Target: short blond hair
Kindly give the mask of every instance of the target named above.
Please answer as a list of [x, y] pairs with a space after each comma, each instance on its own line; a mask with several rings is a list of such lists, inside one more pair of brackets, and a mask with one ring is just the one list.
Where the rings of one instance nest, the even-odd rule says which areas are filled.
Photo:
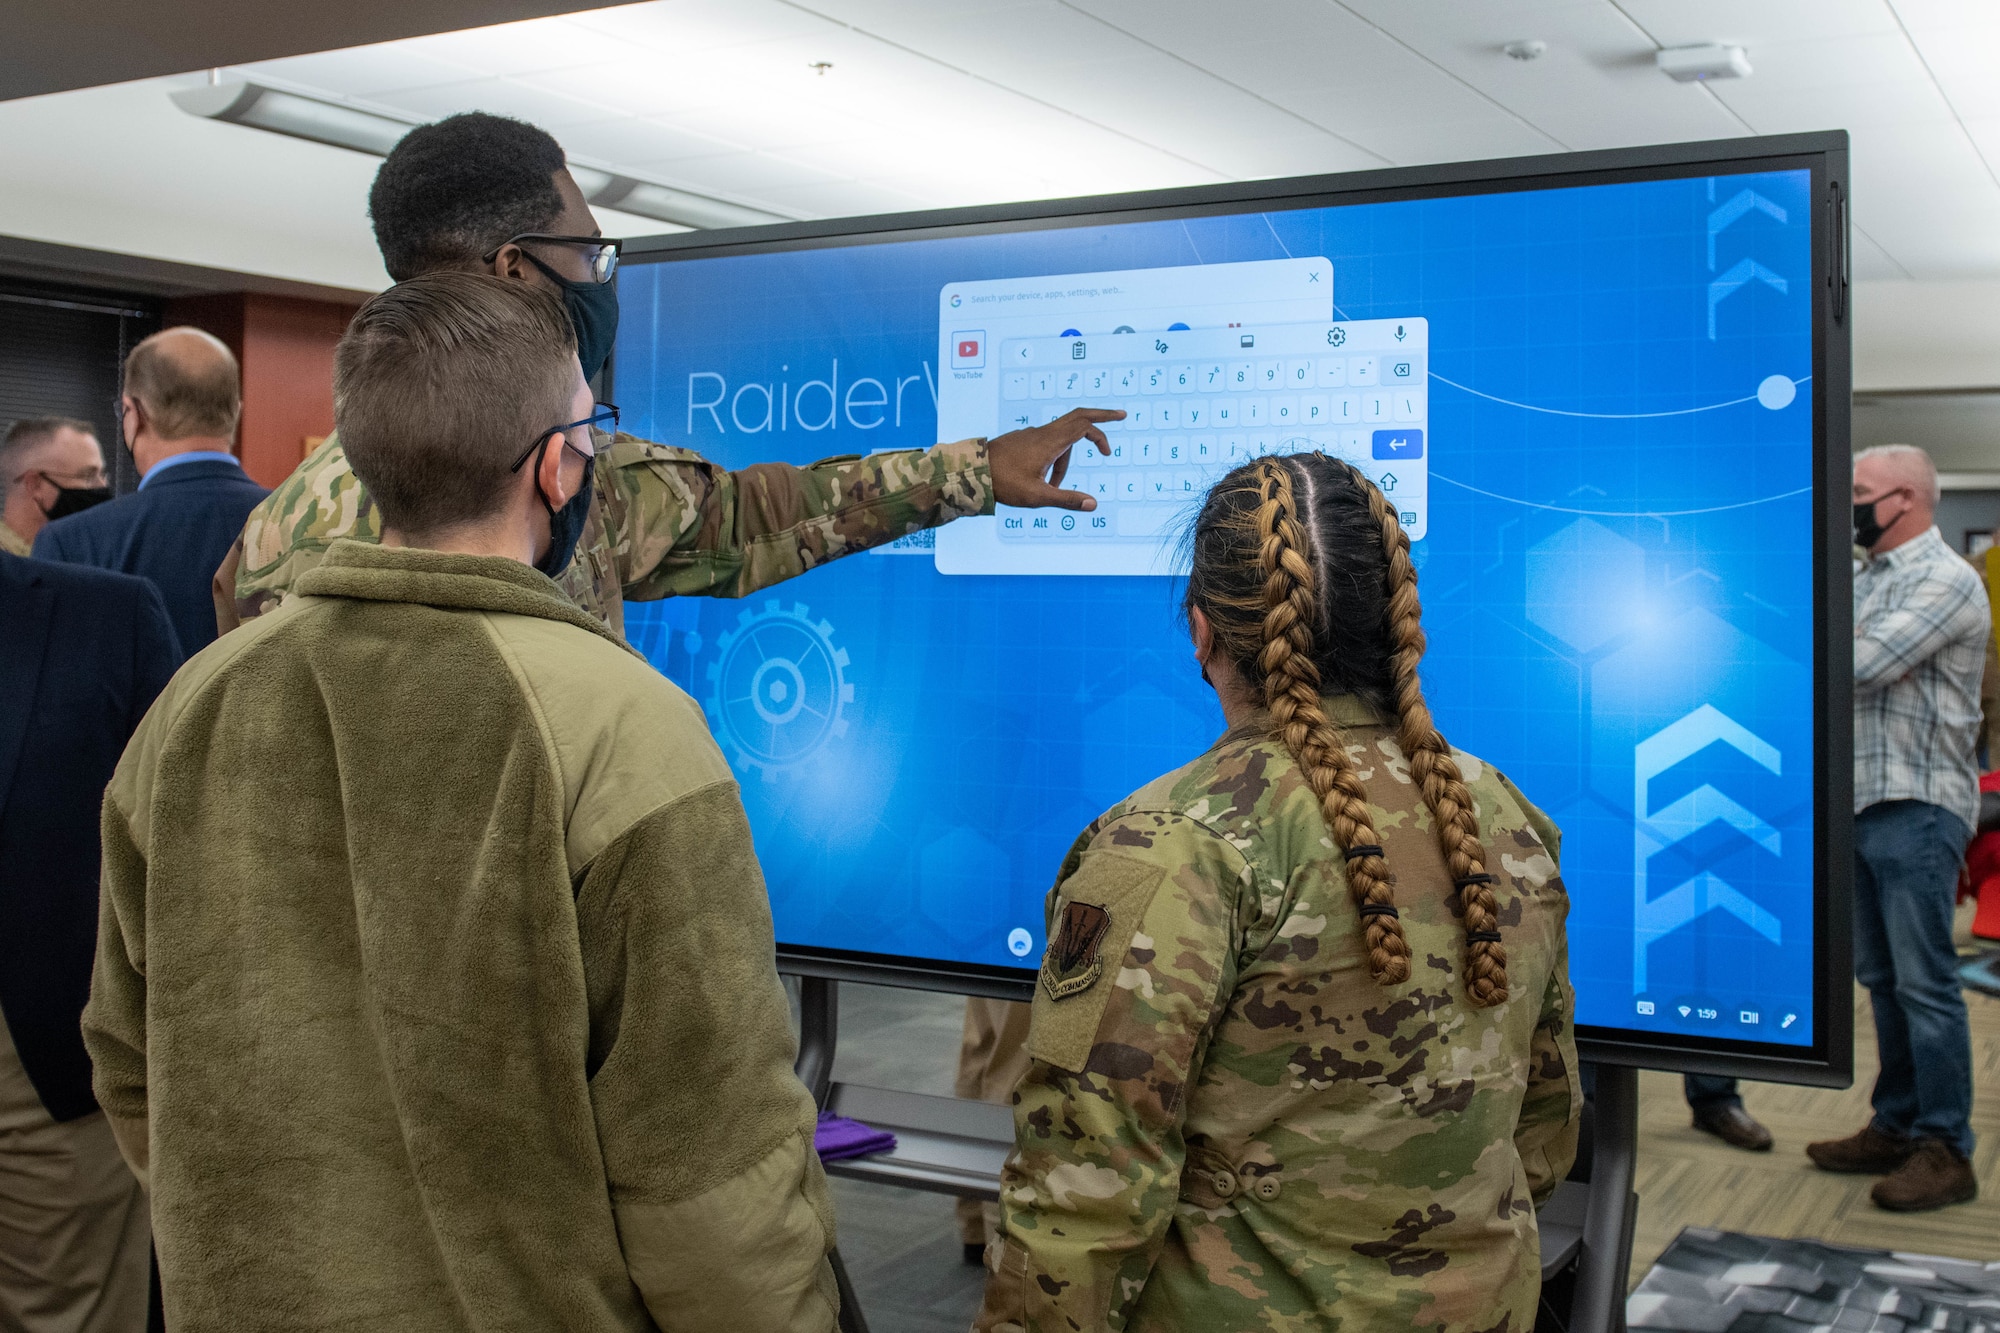
[[[141, 403], [155, 433], [165, 442], [194, 437], [234, 436], [241, 414], [240, 372], [236, 358], [224, 342], [193, 326], [176, 326], [147, 337], [132, 350], [125, 363], [123, 393]], [[192, 338], [201, 349], [191, 356], [185, 345]]]

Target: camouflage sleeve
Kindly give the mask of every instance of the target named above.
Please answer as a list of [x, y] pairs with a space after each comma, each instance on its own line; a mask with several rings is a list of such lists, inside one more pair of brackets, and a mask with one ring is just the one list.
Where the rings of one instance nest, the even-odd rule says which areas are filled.
[[636, 601], [680, 595], [745, 596], [831, 561], [961, 517], [993, 513], [993, 494], [983, 439], [912, 450], [828, 459], [811, 465], [759, 464], [732, 472], [693, 452], [619, 435], [605, 452], [607, 466], [601, 474], [624, 595]]
[[1531, 1195], [1537, 1206], [1545, 1203], [1573, 1166], [1578, 1145], [1582, 1100], [1573, 1030], [1574, 994], [1568, 979], [1566, 942], [1559, 950], [1541, 1003], [1541, 1012], [1530, 1044], [1526, 1087], [1514, 1135], [1515, 1146], [1529, 1181]]
[[[1543, 1204], [1569, 1172], [1576, 1154], [1582, 1105], [1579, 1065], [1574, 1042], [1574, 993], [1568, 977], [1566, 937], [1559, 937], [1528, 1054], [1527, 1085], [1513, 1138], [1528, 1178], [1535, 1204]], [[1549, 854], [1549, 867], [1540, 879], [1560, 889], [1560, 829], [1510, 781], [1496, 770], [1494, 777], [1524, 812], [1528, 824]], [[1530, 860], [1518, 863], [1524, 878], [1533, 883], [1539, 870]]]
[[1072, 857], [1051, 899], [1048, 949], [1037, 986], [1027, 1051], [1033, 1062], [1015, 1092], [1016, 1147], [1001, 1177], [1004, 1239], [975, 1329], [990, 1333], [1035, 1329], [1121, 1329], [1165, 1241], [1181, 1187], [1185, 1091], [1197, 1078], [1212, 1021], [1234, 987], [1238, 936], [1237, 906], [1248, 871], [1241, 854], [1208, 829], [1184, 817], [1140, 812], [1112, 820]]
[[1552, 861], [1559, 867], [1560, 860], [1561, 830], [1541, 809], [1531, 802], [1513, 782], [1497, 769], [1492, 774], [1504, 790], [1521, 808], [1525, 814], [1529, 826], [1547, 850]]
[[[345, 538], [371, 542], [380, 540], [380, 514], [349, 467], [336, 436], [328, 436], [300, 465], [252, 510], [224, 571], [234, 565], [234, 612], [238, 624], [276, 609], [299, 576], [320, 564], [332, 542]], [[222, 609], [218, 604], [218, 625], [226, 631]]]

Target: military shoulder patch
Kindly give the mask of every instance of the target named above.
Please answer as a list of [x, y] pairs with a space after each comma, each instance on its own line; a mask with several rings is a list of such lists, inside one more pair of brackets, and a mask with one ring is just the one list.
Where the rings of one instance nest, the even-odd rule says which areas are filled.
[[1057, 934], [1046, 952], [1040, 976], [1041, 984], [1051, 999], [1060, 1000], [1087, 990], [1099, 979], [1103, 970], [1102, 947], [1110, 928], [1111, 918], [1106, 908], [1075, 901], [1063, 902]]

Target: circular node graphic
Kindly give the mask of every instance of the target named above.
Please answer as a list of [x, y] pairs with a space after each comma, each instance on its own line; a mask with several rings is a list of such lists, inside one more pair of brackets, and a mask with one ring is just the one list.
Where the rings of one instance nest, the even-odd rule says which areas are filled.
[[1018, 957], [1026, 956], [1033, 947], [1033, 938], [1027, 930], [1022, 928], [1014, 928], [1007, 937], [1007, 944], [1011, 953]]
[[832, 644], [830, 622], [814, 620], [804, 603], [786, 608], [773, 599], [761, 609], [742, 611], [735, 627], [717, 637], [717, 658], [705, 669], [709, 690], [705, 707], [734, 766], [760, 769], [768, 780], [812, 757], [831, 738], [846, 734], [845, 708], [854, 700], [854, 687], [844, 677], [850, 655]]
[[1769, 410], [1780, 410], [1790, 405], [1796, 397], [1797, 387], [1790, 377], [1780, 374], [1774, 374], [1761, 381], [1756, 392], [1757, 401]]

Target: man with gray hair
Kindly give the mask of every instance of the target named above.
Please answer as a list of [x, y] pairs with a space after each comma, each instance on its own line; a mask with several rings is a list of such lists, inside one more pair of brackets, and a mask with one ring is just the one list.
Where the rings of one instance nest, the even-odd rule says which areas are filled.
[[0, 439], [0, 551], [21, 557], [29, 557], [34, 539], [46, 524], [109, 500], [102, 450], [91, 423], [70, 417], [50, 416], [16, 420]]
[[121, 432], [142, 477], [137, 493], [48, 525], [35, 539], [34, 556], [146, 577], [160, 590], [183, 648], [191, 654], [216, 637], [211, 579], [249, 512], [268, 493], [246, 475], [231, 452], [241, 408], [238, 365], [227, 345], [197, 328], [182, 326], [162, 330], [139, 343], [126, 360], [120, 408]]
[[1871, 996], [1880, 1063], [1870, 1123], [1851, 1138], [1809, 1144], [1807, 1154], [1824, 1170], [1884, 1175], [1870, 1193], [1877, 1206], [1898, 1211], [1929, 1210], [1973, 1199], [1978, 1185], [1970, 1164], [1972, 1083], [1969, 1027], [1952, 938], [1955, 884], [1978, 808], [1975, 748], [1980, 721], [1980, 684], [1992, 618], [1979, 576], [1945, 544], [1932, 520], [1941, 493], [1933, 461], [1919, 448], [1898, 444], [1867, 449], [1854, 459], [1854, 543], [1866, 551], [1854, 579], [1855, 969]]

